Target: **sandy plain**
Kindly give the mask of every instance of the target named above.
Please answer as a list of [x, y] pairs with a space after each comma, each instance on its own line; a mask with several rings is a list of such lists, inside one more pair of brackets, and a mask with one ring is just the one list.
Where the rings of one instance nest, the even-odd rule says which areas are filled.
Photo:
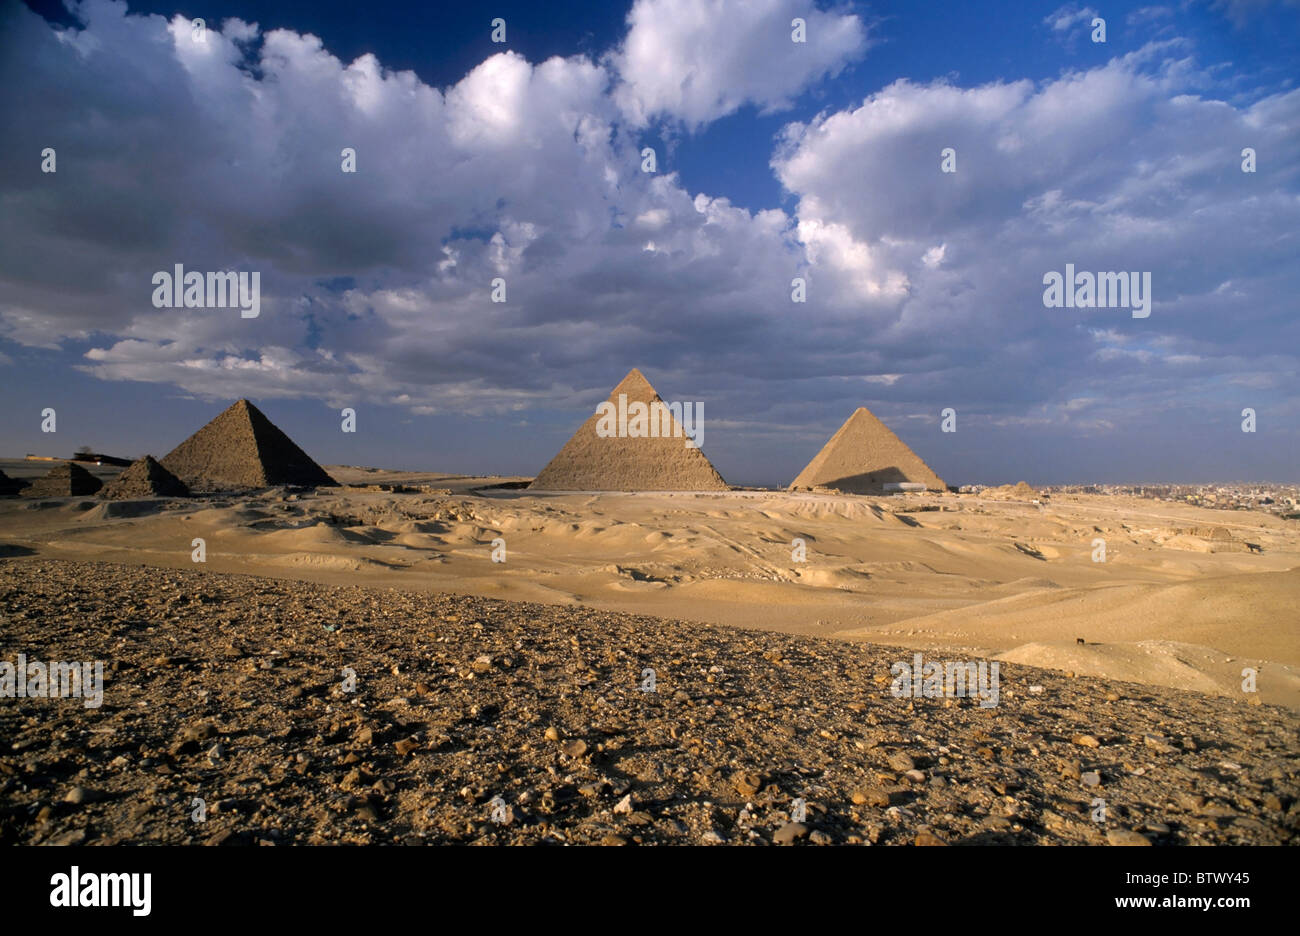
[[[524, 491], [524, 478], [484, 478], [326, 465], [343, 487], [300, 493], [278, 488], [253, 494], [108, 502], [96, 497], [0, 499], [0, 549], [5, 555], [244, 573], [336, 585], [361, 585], [470, 595], [625, 612], [908, 648], [951, 659], [985, 657], [1077, 674], [1300, 707], [1300, 525], [1258, 512], [1229, 512], [1130, 497], [1064, 495], [1034, 500], [928, 493], [879, 497], [755, 490], [697, 493], [569, 493]], [[11, 477], [31, 477], [46, 465], [3, 460], [0, 465]], [[1242, 670], [1256, 669], [1258, 693], [1242, 693]], [[193, 539], [204, 539], [206, 563], [195, 566]], [[1105, 539], [1105, 562], [1094, 561], [1095, 539]], [[106, 480], [118, 469], [97, 468]]]

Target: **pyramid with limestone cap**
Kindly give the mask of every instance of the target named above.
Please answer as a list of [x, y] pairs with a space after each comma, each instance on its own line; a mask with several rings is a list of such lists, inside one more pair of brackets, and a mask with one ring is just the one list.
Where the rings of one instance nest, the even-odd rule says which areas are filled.
[[608, 431], [616, 420], [602, 418], [601, 407], [585, 422], [529, 486], [534, 490], [624, 491], [727, 490], [725, 482], [700, 449], [690, 444], [683, 427], [642, 373], [635, 368], [610, 393], [605, 410], [635, 415], [639, 408], [633, 404], [643, 404], [648, 412], [647, 425], [655, 434], [646, 436], [631, 418], [626, 421], [630, 432]]
[[161, 464], [195, 493], [263, 488], [281, 485], [310, 486], [332, 486], [337, 483], [315, 462], [255, 406], [244, 398], [233, 404], [163, 458]]
[[947, 486], [920, 457], [865, 407], [859, 407], [848, 419], [790, 485], [791, 490], [821, 487], [851, 493], [885, 493], [887, 485], [903, 483], [920, 483], [930, 490], [945, 491]]

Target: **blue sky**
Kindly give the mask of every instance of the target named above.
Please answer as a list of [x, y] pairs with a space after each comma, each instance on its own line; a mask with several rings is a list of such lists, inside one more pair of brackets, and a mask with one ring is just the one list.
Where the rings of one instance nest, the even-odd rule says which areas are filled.
[[[1296, 479], [1300, 432], [1297, 368], [1300, 202], [1300, 5], [1282, 0], [1145, 4], [814, 3], [810, 0], [642, 0], [634, 5], [411, 5], [225, 3], [213, 10], [158, 3], [8, 4], [0, 15], [0, 160], [0, 371], [10, 402], [0, 417], [0, 452], [65, 454], [83, 443], [109, 452], [163, 454], [233, 398], [249, 396], [321, 462], [528, 475], [537, 471], [629, 368], [639, 365], [666, 399], [706, 401], [706, 452], [733, 483], [785, 483], [857, 405], [868, 405], [951, 482]], [[261, 270], [263, 313], [152, 308], [150, 276], [179, 262], [194, 270]], [[1044, 309], [1042, 275], [1069, 263], [1091, 271], [1150, 270], [1155, 304], [1146, 320], [1121, 309]], [[356, 407], [360, 432], [339, 433], [340, 407]], [[57, 437], [39, 431], [44, 406], [60, 413]], [[808, 43], [788, 41], [792, 16], [808, 20]], [[509, 283], [506, 304], [485, 300], [496, 275]], [[340, 147], [357, 148], [358, 172], [340, 172]], [[659, 172], [641, 173], [639, 150], [655, 146]], [[804, 276], [809, 302], [790, 303], [790, 279]], [[939, 432], [942, 408], [958, 410], [958, 432]], [[507, 43], [488, 41], [494, 16], [507, 20]], [[940, 173], [942, 147], [957, 149], [957, 172]], [[188, 20], [207, 16], [207, 41], [195, 43]], [[1257, 410], [1258, 432], [1240, 432], [1242, 408]], [[44, 147], [57, 150], [58, 172], [39, 172]], [[1257, 150], [1257, 172], [1240, 171], [1244, 146]], [[1106, 43], [1090, 41], [1094, 18], [1106, 19]]]

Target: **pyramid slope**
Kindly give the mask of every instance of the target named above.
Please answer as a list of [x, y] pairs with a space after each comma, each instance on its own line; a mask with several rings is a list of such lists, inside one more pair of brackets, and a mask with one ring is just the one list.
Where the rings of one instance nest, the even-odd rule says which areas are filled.
[[249, 401], [240, 399], [162, 458], [161, 464], [194, 492], [203, 493], [230, 490], [262, 488], [281, 485], [318, 486], [333, 486], [337, 483], [282, 431]]
[[178, 497], [188, 496], [189, 491], [185, 484], [150, 455], [146, 456], [132, 463], [115, 479], [105, 486], [100, 496], [111, 499], [124, 498], [165, 496]]
[[849, 493], [884, 493], [884, 484], [906, 482], [925, 484], [929, 490], [946, 491], [946, 486], [936, 473], [869, 410], [860, 407], [848, 419], [790, 485], [790, 489], [825, 487]]
[[101, 488], [103, 482], [78, 464], [66, 462], [54, 467], [45, 475], [31, 483], [21, 494], [28, 497], [54, 497], [79, 496], [93, 494]]
[[[597, 434], [598, 413], [593, 413], [528, 487], [535, 490], [612, 491], [727, 490], [726, 483], [699, 448], [687, 448], [685, 434], [678, 436], [680, 425], [674, 418], [671, 422], [672, 436], [630, 438], [613, 436], [603, 437]], [[620, 394], [625, 394], [628, 404], [662, 402], [661, 398], [640, 371], [634, 368], [611, 392], [607, 400], [617, 408]]]

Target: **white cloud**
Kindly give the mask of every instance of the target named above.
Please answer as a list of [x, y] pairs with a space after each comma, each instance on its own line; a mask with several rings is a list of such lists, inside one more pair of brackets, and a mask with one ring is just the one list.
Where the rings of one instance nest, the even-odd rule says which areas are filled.
[[[802, 91], [824, 78], [834, 76], [865, 52], [868, 32], [858, 16], [818, 10], [812, 0], [637, 0], [628, 16], [629, 31], [622, 45], [609, 59], [621, 79], [614, 95], [627, 118], [638, 127], [662, 116], [693, 129], [734, 112], [748, 103], [768, 111], [786, 108]], [[806, 22], [806, 42], [793, 42], [791, 22], [798, 17]]]
[[[1300, 226], [1293, 167], [1300, 163], [1300, 91], [1271, 96], [1244, 107], [1212, 99], [1175, 42], [1043, 82], [999, 82], [973, 88], [897, 81], [858, 104], [786, 127], [771, 163], [792, 208], [752, 211], [709, 193], [688, 193], [677, 175], [640, 173], [637, 141], [619, 128], [625, 110], [699, 124], [748, 102], [773, 108], [850, 54], [816, 49], [818, 29], [846, 22], [830, 12], [809, 17], [809, 70], [774, 68], [770, 85], [757, 81], [767, 22], [789, 16], [791, 4], [761, 3], [702, 45], [697, 18], [673, 25], [658, 4], [640, 4], [620, 64], [577, 57], [531, 64], [512, 51], [490, 56], [444, 92], [368, 57], [343, 64], [312, 37], [227, 21], [199, 51], [174, 19], [123, 15], [120, 5], [89, 2], [86, 28], [60, 34], [20, 7], [0, 47], [0, 80], [11, 96], [33, 87], [59, 91], [48, 108], [0, 108], [0, 138], [29, 142], [0, 150], [0, 337], [48, 349], [75, 343], [86, 370], [105, 379], [166, 383], [203, 396], [300, 396], [394, 403], [417, 413], [508, 411], [544, 405], [585, 405], [608, 388], [611, 366], [639, 365], [733, 389], [756, 419], [773, 409], [772, 425], [805, 423], [808, 409], [861, 398], [865, 388], [897, 401], [956, 402], [993, 413], [1070, 414], [1062, 400], [1123, 400], [1097, 417], [1119, 425], [1175, 395], [1169, 380], [1221, 376], [1281, 387], [1294, 367], [1294, 233]], [[1091, 270], [1152, 270], [1157, 304], [1140, 325], [1119, 310], [1044, 310], [1041, 276], [1070, 262]], [[181, 261], [189, 268], [262, 271], [262, 317], [243, 321], [234, 310], [155, 310], [149, 303], [151, 274]], [[661, 42], [695, 77], [671, 89], [635, 63], [633, 36]], [[31, 183], [30, 151], [58, 139], [60, 173]], [[798, 381], [802, 410], [764, 383]], [[1238, 171], [1243, 144], [1261, 153], [1259, 173]], [[809, 302], [790, 303], [792, 277], [807, 277]], [[357, 149], [358, 173], [340, 172], [342, 147]], [[492, 277], [507, 278], [508, 302], [490, 302]], [[957, 173], [940, 172], [942, 148], [957, 149]]]

